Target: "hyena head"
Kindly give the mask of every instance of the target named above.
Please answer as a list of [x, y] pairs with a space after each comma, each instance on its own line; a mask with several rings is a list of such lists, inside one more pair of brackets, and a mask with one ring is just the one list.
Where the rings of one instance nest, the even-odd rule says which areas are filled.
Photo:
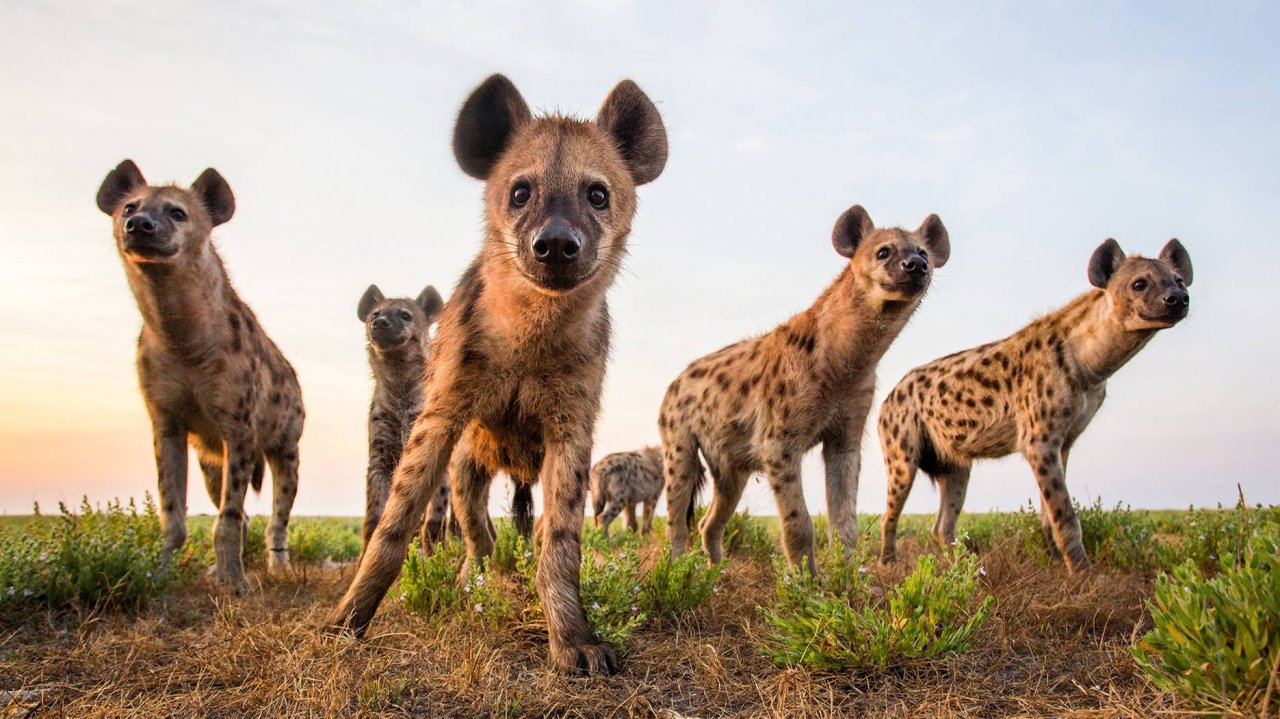
[[657, 178], [667, 162], [667, 140], [664, 126], [656, 107], [634, 82], [623, 80], [608, 95], [593, 122], [557, 116], [533, 117], [524, 99], [506, 76], [493, 75], [472, 92], [459, 113], [452, 141], [456, 158], [464, 172], [486, 182], [485, 209], [488, 229], [485, 250], [490, 259], [548, 294], [566, 293], [590, 284], [607, 285], [620, 266], [636, 205], [636, 187]]
[[370, 344], [379, 351], [389, 351], [423, 339], [427, 336], [427, 330], [439, 315], [443, 306], [442, 297], [433, 286], [427, 286], [416, 299], [400, 298], [386, 298], [376, 285], [370, 285], [359, 301], [357, 310], [359, 319], [365, 323], [367, 337]]
[[228, 221], [234, 213], [235, 201], [230, 187], [218, 172], [211, 168], [205, 170], [187, 190], [175, 185], [149, 186], [135, 163], [126, 159], [106, 176], [97, 194], [97, 207], [113, 218], [113, 233], [120, 253], [126, 261], [136, 264], [173, 262], [187, 255], [196, 255], [209, 240], [212, 228]]
[[929, 215], [915, 231], [908, 231], [898, 228], [876, 228], [864, 208], [856, 204], [843, 213], [833, 229], [832, 242], [837, 252], [848, 259], [855, 281], [872, 297], [878, 297], [887, 302], [913, 302], [922, 297], [930, 283], [933, 269], [944, 265], [948, 261], [950, 249], [948, 232], [937, 215]]
[[1192, 282], [1193, 272], [1189, 254], [1177, 239], [1171, 239], [1164, 247], [1156, 260], [1139, 256], [1127, 257], [1115, 239], [1108, 239], [1096, 249], [1090, 260], [1088, 274], [1091, 284], [1105, 291], [1113, 311], [1127, 330], [1162, 329], [1172, 327], [1188, 315], [1190, 299], [1187, 288]]

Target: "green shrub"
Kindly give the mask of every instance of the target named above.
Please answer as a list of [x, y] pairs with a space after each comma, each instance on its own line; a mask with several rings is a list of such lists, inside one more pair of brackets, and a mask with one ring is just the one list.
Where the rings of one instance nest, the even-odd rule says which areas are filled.
[[1232, 509], [1223, 509], [1220, 504], [1216, 509], [1190, 509], [1157, 525], [1167, 536], [1156, 549], [1158, 565], [1162, 567], [1175, 567], [1190, 559], [1202, 571], [1208, 573], [1216, 571], [1225, 557], [1240, 557], [1253, 531], [1267, 527], [1280, 527], [1280, 507], [1248, 507], [1241, 502]]
[[721, 571], [721, 565], [709, 565], [706, 556], [699, 553], [688, 553], [676, 558], [672, 558], [670, 550], [666, 549], [655, 564], [645, 572], [641, 586], [641, 606], [648, 615], [670, 619], [685, 614], [705, 602], [716, 590], [715, 586]]
[[[291, 560], [309, 563], [318, 563], [326, 560], [340, 562], [354, 560], [361, 552], [361, 540], [358, 526], [322, 518], [302, 518], [290, 523], [287, 542]], [[254, 522], [250, 522], [250, 538], [254, 536]]]
[[1271, 686], [1280, 660], [1280, 528], [1268, 523], [1249, 539], [1240, 556], [1223, 556], [1216, 576], [1208, 578], [1190, 556], [1170, 574], [1161, 573], [1157, 580], [1154, 597], [1149, 603], [1154, 626], [1132, 650], [1134, 658], [1157, 687], [1183, 697], [1200, 707], [1259, 716], [1270, 691], [1272, 707], [1280, 701], [1280, 686]]
[[641, 605], [642, 578], [641, 559], [635, 551], [624, 550], [614, 555], [600, 555], [584, 550], [580, 579], [580, 595], [589, 625], [600, 640], [610, 643], [619, 650], [623, 650], [633, 631], [649, 618]]
[[1082, 543], [1090, 558], [1095, 562], [1121, 569], [1140, 571], [1153, 569], [1159, 565], [1157, 534], [1157, 525], [1148, 512], [1131, 510], [1127, 505], [1117, 504], [1112, 510], [1105, 509], [1100, 498], [1095, 500], [1091, 505], [1076, 504], [1076, 512], [1080, 522]]
[[[777, 553], [776, 544], [765, 522], [749, 515], [747, 511], [743, 510], [732, 515], [726, 525], [723, 541], [726, 555], [745, 557], [760, 563], [768, 563]], [[824, 532], [816, 536], [826, 536]]]
[[37, 519], [19, 531], [0, 533], [0, 613], [17, 609], [86, 610], [109, 609], [138, 610], [163, 594], [171, 584], [196, 573], [188, 553], [178, 553], [167, 568], [161, 560], [163, 536], [154, 504], [148, 494], [140, 512], [132, 500], [125, 506], [116, 500], [97, 510], [84, 499], [77, 515], [60, 502], [58, 517], [42, 518], [36, 506]]
[[823, 568], [829, 576], [816, 580], [804, 570], [779, 572], [778, 600], [760, 610], [770, 630], [763, 638], [762, 652], [780, 666], [799, 665], [821, 670], [878, 669], [920, 659], [929, 659], [967, 648], [974, 634], [988, 616], [993, 600], [990, 596], [976, 602], [981, 570], [976, 557], [957, 548], [949, 549], [941, 563], [935, 555], [922, 555], [910, 575], [878, 599], [870, 574], [840, 551], [828, 553]]
[[499, 519], [495, 521], [496, 538], [490, 562], [491, 566], [502, 571], [513, 572], [518, 570], [519, 559], [524, 552], [529, 549], [528, 544], [516, 529], [512, 521]]
[[459, 575], [465, 556], [465, 549], [461, 541], [447, 536], [445, 540], [434, 545], [432, 553], [426, 556], [420, 551], [417, 538], [412, 542], [400, 578], [400, 599], [410, 609], [432, 619], [438, 619], [450, 613], [458, 613], [494, 627], [511, 615], [510, 600], [504, 591], [496, 585], [494, 576], [489, 571], [492, 563], [484, 562], [464, 580], [460, 580]]

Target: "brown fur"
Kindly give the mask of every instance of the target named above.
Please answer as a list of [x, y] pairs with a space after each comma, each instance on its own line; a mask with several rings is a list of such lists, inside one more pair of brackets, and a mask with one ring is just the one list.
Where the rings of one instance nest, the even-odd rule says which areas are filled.
[[895, 558], [897, 521], [919, 467], [939, 484], [940, 508], [933, 533], [945, 545], [955, 541], [955, 522], [962, 507], [973, 461], [1020, 452], [1030, 463], [1041, 491], [1041, 521], [1051, 548], [1073, 571], [1088, 565], [1078, 521], [1064, 483], [1069, 450], [1103, 403], [1107, 379], [1133, 356], [1161, 329], [1173, 326], [1185, 316], [1190, 301], [1185, 288], [1192, 280], [1190, 258], [1177, 240], [1170, 241], [1157, 260], [1125, 256], [1113, 239], [1096, 250], [1090, 265], [1089, 278], [1097, 287], [1003, 340], [945, 357], [910, 371], [885, 400], [878, 423], [889, 481], [889, 496], [882, 522], [882, 562]]
[[594, 510], [595, 525], [608, 537], [610, 523], [622, 512], [626, 529], [637, 531], [636, 504], [643, 504], [643, 521], [639, 528], [642, 534], [647, 535], [651, 532], [654, 511], [663, 489], [662, 451], [660, 447], [646, 447], [637, 451], [618, 452], [606, 456], [592, 467], [590, 475], [590, 489]]
[[830, 526], [849, 550], [856, 544], [856, 496], [860, 442], [874, 389], [876, 364], [910, 317], [929, 286], [933, 266], [943, 266], [949, 255], [949, 238], [940, 220], [932, 215], [916, 230], [876, 229], [861, 206], [853, 206], [837, 221], [832, 240], [838, 252], [850, 260], [842, 273], [811, 306], [767, 334], [731, 345], [693, 362], [668, 388], [658, 421], [663, 442], [670, 538], [674, 554], [684, 552], [689, 523], [675, 518], [690, 517], [701, 474], [699, 451], [710, 469], [714, 485], [713, 499], [700, 528], [704, 548], [713, 563], [723, 559], [723, 531], [752, 472], [764, 471], [776, 496], [786, 554], [792, 565], [803, 561], [813, 570], [813, 529], [801, 488], [800, 465], [803, 454], [820, 441], [823, 445]]
[[287, 563], [287, 524], [297, 489], [298, 447], [304, 416], [300, 389], [294, 370], [232, 287], [219, 254], [210, 240], [212, 228], [232, 218], [235, 202], [228, 185], [214, 169], [207, 169], [189, 189], [173, 186], [148, 186], [134, 162], [127, 160], [106, 176], [97, 196], [98, 208], [112, 217], [114, 238], [143, 319], [137, 362], [142, 394], [152, 421], [166, 559], [186, 541], [187, 443], [195, 448], [211, 500], [220, 509], [213, 529], [217, 579], [238, 591], [248, 588], [241, 557], [247, 522], [243, 504], [248, 487], [260, 490], [265, 463], [271, 466], [274, 487], [273, 510], [266, 533], [269, 568], [281, 568]]
[[[453, 500], [468, 551], [467, 572], [493, 549], [486, 508], [491, 476], [503, 470], [524, 486], [541, 480], [545, 499], [536, 585], [546, 617], [552, 664], [558, 671], [600, 673], [616, 669], [614, 652], [590, 633], [578, 594], [580, 539], [594, 426], [598, 413], [610, 332], [605, 294], [619, 268], [636, 205], [636, 186], [656, 178], [666, 161], [665, 133], [655, 107], [633, 82], [625, 81], [612, 90], [594, 123], [556, 116], [533, 118], [519, 93], [507, 78], [495, 74], [475, 90], [461, 109], [454, 135], [454, 153], [464, 171], [485, 181], [486, 234], [480, 253], [463, 276], [442, 315], [433, 344], [423, 406], [394, 477], [390, 499], [351, 586], [329, 621], [331, 627], [362, 633], [401, 566], [409, 538], [448, 464], [453, 481]], [[571, 238], [578, 242], [571, 259], [566, 250]], [[538, 260], [539, 249], [546, 251], [555, 262]], [[604, 194], [604, 207], [592, 204]]]

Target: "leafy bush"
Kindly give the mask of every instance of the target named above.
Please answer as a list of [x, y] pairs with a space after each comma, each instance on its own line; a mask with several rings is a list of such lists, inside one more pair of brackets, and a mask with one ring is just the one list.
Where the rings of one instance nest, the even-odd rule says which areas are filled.
[[698, 553], [688, 553], [676, 558], [672, 558], [670, 550], [666, 549], [655, 564], [645, 572], [641, 586], [641, 606], [648, 615], [670, 619], [680, 616], [702, 604], [716, 591], [715, 586], [721, 571], [721, 565], [709, 565], [706, 556]]
[[1127, 505], [1117, 504], [1112, 510], [1105, 509], [1101, 499], [1095, 499], [1092, 505], [1081, 505], [1076, 502], [1076, 512], [1080, 522], [1082, 543], [1089, 556], [1093, 561], [1121, 569], [1141, 571], [1155, 568], [1159, 564], [1157, 534], [1157, 526], [1149, 512], [1131, 510]]
[[[361, 540], [358, 526], [336, 522], [332, 520], [316, 518], [297, 519], [289, 525], [288, 542], [290, 558], [295, 561], [318, 563], [326, 560], [338, 562], [354, 560], [361, 552]], [[250, 522], [250, 537], [254, 536], [254, 522]]]
[[1241, 557], [1251, 534], [1256, 530], [1268, 527], [1280, 527], [1280, 507], [1248, 507], [1240, 501], [1234, 509], [1198, 509], [1192, 508], [1157, 525], [1168, 536], [1156, 549], [1158, 566], [1175, 567], [1190, 559], [1202, 572], [1213, 572], [1220, 566], [1223, 559], [1229, 557]]
[[113, 609], [138, 610], [163, 594], [172, 583], [195, 572], [186, 552], [174, 557], [168, 568], [161, 562], [163, 536], [154, 504], [148, 494], [140, 512], [132, 500], [126, 506], [115, 500], [96, 510], [85, 498], [77, 515], [60, 502], [58, 517], [42, 518], [36, 506], [36, 520], [19, 530], [0, 533], [0, 611], [19, 609]]
[[580, 597], [590, 626], [598, 637], [621, 651], [635, 629], [649, 618], [641, 605], [642, 578], [641, 559], [635, 551], [621, 551], [615, 555], [599, 555], [584, 549], [580, 578]]
[[[726, 554], [733, 556], [742, 556], [761, 563], [768, 563], [777, 552], [776, 544], [765, 522], [750, 516], [746, 510], [733, 514], [727, 522], [723, 539]], [[826, 536], [824, 532], [816, 536]]]
[[400, 599], [410, 609], [435, 620], [451, 613], [460, 613], [492, 626], [508, 618], [511, 612], [510, 600], [502, 589], [496, 586], [489, 562], [482, 563], [479, 569], [460, 582], [459, 574], [465, 555], [464, 545], [456, 538], [449, 537], [436, 544], [431, 554], [423, 556], [416, 538], [411, 545], [400, 578]]
[[1159, 574], [1153, 599], [1149, 601], [1154, 627], [1132, 650], [1134, 659], [1158, 688], [1181, 696], [1202, 707], [1260, 716], [1270, 693], [1273, 707], [1280, 701], [1280, 686], [1272, 686], [1280, 660], [1280, 528], [1269, 523], [1250, 538], [1240, 556], [1223, 556], [1217, 576], [1207, 579], [1194, 558], [1188, 558], [1170, 574]]
[[762, 652], [780, 666], [799, 665], [821, 670], [878, 669], [917, 659], [929, 659], [967, 648], [976, 631], [986, 619], [994, 600], [989, 596], [975, 604], [981, 570], [975, 556], [952, 547], [941, 563], [935, 555], [921, 555], [914, 570], [899, 584], [877, 598], [871, 575], [839, 551], [828, 553], [824, 566], [829, 576], [821, 580], [809, 576], [806, 570], [779, 572], [778, 600], [760, 611], [771, 630], [763, 637]]

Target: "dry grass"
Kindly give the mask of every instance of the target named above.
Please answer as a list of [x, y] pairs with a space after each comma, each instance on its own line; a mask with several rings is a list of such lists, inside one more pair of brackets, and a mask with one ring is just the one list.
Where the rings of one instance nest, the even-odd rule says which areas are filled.
[[[996, 547], [984, 555], [984, 589], [997, 599], [991, 620], [980, 630], [973, 650], [949, 658], [876, 675], [821, 673], [779, 669], [758, 654], [753, 636], [763, 628], [755, 608], [773, 595], [772, 569], [736, 558], [720, 580], [720, 592], [684, 622], [648, 624], [634, 635], [621, 675], [605, 678], [563, 678], [545, 670], [545, 630], [523, 597], [514, 601], [524, 617], [495, 632], [462, 615], [430, 623], [387, 599], [366, 641], [320, 637], [315, 628], [349, 581], [350, 569], [323, 572], [314, 568], [281, 581], [257, 574], [260, 588], [245, 599], [225, 598], [204, 582], [186, 586], [140, 617], [113, 615], [85, 618], [38, 615], [4, 627], [0, 636], [0, 690], [20, 690], [6, 710], [17, 716], [36, 705], [38, 716], [116, 717], [121, 716], [628, 716], [1139, 717], [1179, 714], [1171, 699], [1149, 687], [1129, 657], [1127, 648], [1150, 621], [1142, 603], [1151, 590], [1151, 577], [1099, 569], [1072, 578], [1059, 568], [1047, 568], [1010, 548]], [[892, 569], [873, 569], [899, 578], [920, 550], [908, 541], [902, 562]], [[520, 595], [516, 579], [507, 577], [512, 593]]]

